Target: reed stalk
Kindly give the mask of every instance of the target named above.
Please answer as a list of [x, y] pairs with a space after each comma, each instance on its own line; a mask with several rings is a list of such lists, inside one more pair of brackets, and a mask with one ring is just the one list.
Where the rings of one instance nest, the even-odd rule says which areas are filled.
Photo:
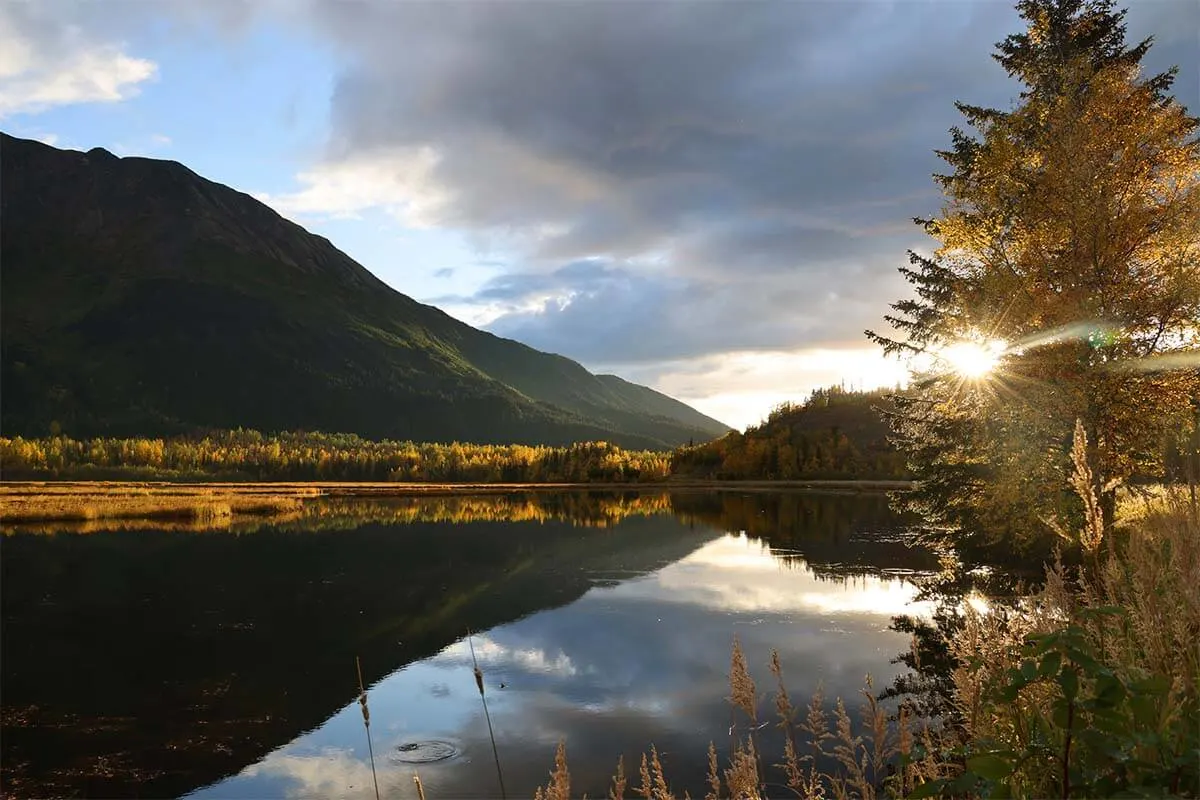
[[470, 630], [467, 630], [467, 639], [472, 658], [474, 678], [481, 698], [497, 771], [498, 779], [502, 800], [506, 800], [506, 794], [498, 751], [486, 699], [482, 672], [478, 665], [471, 636]]
[[370, 718], [367, 695], [362, 676], [360, 659], [356, 655], [356, 668], [360, 693], [359, 698], [367, 739], [376, 800], [379, 800], [380, 795], [373, 752], [373, 747], [369, 728]]

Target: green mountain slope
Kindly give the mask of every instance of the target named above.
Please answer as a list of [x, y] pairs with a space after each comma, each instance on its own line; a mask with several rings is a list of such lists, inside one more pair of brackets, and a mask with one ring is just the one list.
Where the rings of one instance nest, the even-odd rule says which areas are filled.
[[169, 434], [205, 427], [343, 431], [370, 437], [563, 444], [584, 439], [606, 439], [628, 447], [663, 447], [722, 434], [727, 427], [648, 389], [619, 390], [574, 362], [469, 327], [392, 289], [321, 237], [315, 236], [245, 194], [202, 178], [178, 163], [141, 158], [118, 158], [103, 150], [67, 151], [4, 135], [0, 143], [0, 270], [2, 307], [0, 427], [6, 435], [46, 433], [57, 425], [71, 434]]

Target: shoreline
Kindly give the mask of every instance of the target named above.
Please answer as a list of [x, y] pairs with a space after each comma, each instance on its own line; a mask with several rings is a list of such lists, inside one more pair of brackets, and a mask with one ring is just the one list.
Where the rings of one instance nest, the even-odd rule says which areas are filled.
[[41, 489], [53, 493], [62, 493], [54, 490], [94, 487], [109, 489], [131, 488], [142, 489], [208, 490], [220, 488], [228, 490], [309, 490], [306, 494], [313, 496], [407, 496], [434, 493], [466, 493], [475, 494], [520, 491], [596, 491], [621, 490], [742, 489], [760, 490], [837, 488], [886, 491], [912, 488], [913, 481], [903, 480], [844, 479], [748, 480], [682, 480], [622, 482], [380, 482], [336, 481], [195, 481], [89, 480], [62, 479], [0, 480], [0, 494], [7, 494], [11, 490]]
[[192, 483], [141, 481], [107, 481], [35, 480], [31, 481], [0, 481], [0, 523], [11, 524], [42, 522], [91, 522], [103, 519], [191, 520], [198, 521], [239, 518], [267, 518], [297, 513], [306, 502], [328, 499], [397, 499], [418, 497], [479, 496], [530, 493], [576, 492], [600, 493], [609, 492], [735, 491], [740, 492], [804, 491], [836, 493], [860, 493], [910, 489], [912, 482], [869, 480], [717, 481], [669, 481], [630, 483], [385, 483], [351, 482], [230, 482]]

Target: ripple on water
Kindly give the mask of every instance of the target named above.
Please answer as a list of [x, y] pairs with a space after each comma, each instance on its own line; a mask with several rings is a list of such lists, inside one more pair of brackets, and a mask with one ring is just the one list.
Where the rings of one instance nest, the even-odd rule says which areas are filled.
[[390, 756], [390, 760], [400, 763], [419, 764], [435, 762], [445, 760], [458, 755], [459, 751], [454, 744], [439, 740], [427, 740], [406, 742], [396, 746]]

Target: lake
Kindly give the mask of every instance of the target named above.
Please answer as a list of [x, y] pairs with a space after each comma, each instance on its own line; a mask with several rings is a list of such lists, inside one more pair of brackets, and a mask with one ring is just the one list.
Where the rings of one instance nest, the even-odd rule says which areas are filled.
[[[938, 568], [932, 553], [908, 546], [882, 495], [720, 491], [673, 493], [525, 493], [316, 503], [296, 518], [210, 530], [130, 522], [65, 530], [6, 530], [2, 547], [4, 789], [15, 796], [250, 798], [293, 797], [374, 798], [416, 797], [412, 774], [419, 773], [428, 798], [500, 797], [499, 778], [473, 670], [472, 651], [480, 668], [507, 797], [530, 797], [552, 769], [556, 743], [566, 741], [575, 794], [603, 797], [620, 754], [630, 774], [653, 742], [677, 791], [702, 796], [708, 742], [728, 752], [731, 711], [728, 702], [731, 643], [738, 637], [758, 686], [762, 719], [772, 715], [770, 652], [778, 648], [789, 692], [801, 704], [821, 685], [829, 702], [841, 695], [856, 710], [867, 673], [882, 688], [901, 670], [891, 662], [909, 639], [888, 629], [893, 614], [923, 612], [912, 578]], [[357, 657], [369, 697], [370, 749], [358, 701]]]

